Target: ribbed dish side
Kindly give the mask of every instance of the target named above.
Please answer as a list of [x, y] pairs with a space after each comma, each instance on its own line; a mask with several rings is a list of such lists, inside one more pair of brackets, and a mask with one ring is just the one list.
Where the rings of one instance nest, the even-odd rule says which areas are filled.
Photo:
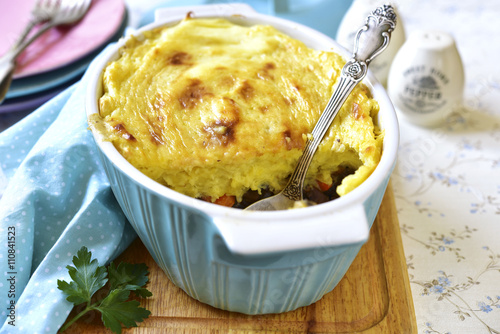
[[295, 267], [283, 268], [255, 268], [243, 267], [216, 262], [212, 263], [212, 280], [214, 295], [214, 300], [208, 303], [218, 308], [249, 314], [281, 313], [294, 310], [300, 307], [309, 305], [320, 299], [334, 288], [342, 278], [360, 249], [361, 245], [352, 245], [339, 254], [323, 261], [312, 263], [299, 264]]

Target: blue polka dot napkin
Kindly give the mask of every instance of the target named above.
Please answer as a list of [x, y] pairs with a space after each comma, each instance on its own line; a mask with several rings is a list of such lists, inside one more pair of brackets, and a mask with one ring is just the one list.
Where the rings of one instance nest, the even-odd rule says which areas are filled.
[[101, 264], [109, 262], [122, 252], [136, 236], [119, 207], [110, 189], [109, 182], [99, 161], [95, 145], [87, 124], [84, 108], [84, 99], [87, 77], [85, 76], [80, 82], [69, 88], [18, 123], [0, 134], [0, 311], [2, 323], [0, 333], [56, 333], [67, 317], [73, 306], [57, 288], [57, 279], [70, 280], [66, 266], [72, 264], [72, 258], [82, 246], [86, 246]]

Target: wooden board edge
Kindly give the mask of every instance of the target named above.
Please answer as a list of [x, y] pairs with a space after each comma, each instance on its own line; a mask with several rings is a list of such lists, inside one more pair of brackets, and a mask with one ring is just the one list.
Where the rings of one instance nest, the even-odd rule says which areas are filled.
[[381, 246], [388, 287], [390, 304], [386, 317], [380, 322], [364, 333], [387, 333], [410, 334], [418, 333], [415, 311], [408, 273], [405, 255], [402, 240], [394, 195], [391, 182], [389, 182], [383, 201], [387, 204], [383, 206], [376, 219], [380, 220], [377, 225], [380, 235]]

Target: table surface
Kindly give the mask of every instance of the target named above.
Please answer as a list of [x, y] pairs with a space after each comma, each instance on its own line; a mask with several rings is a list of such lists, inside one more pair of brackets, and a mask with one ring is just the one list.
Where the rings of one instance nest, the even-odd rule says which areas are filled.
[[[459, 1], [451, 0], [401, 0], [395, 1], [407, 35], [418, 29], [431, 29], [449, 32], [454, 37], [464, 65], [466, 81], [463, 106], [457, 108], [446, 126], [432, 129], [420, 128], [400, 119], [401, 133], [400, 155], [392, 177], [392, 182], [419, 333], [500, 333], [500, 244], [497, 239], [500, 234], [500, 149], [500, 109], [497, 102], [500, 98], [500, 70], [495, 57], [500, 51], [500, 2]], [[172, 1], [148, 0], [128, 0], [132, 24], [138, 24], [142, 17], [149, 15], [152, 7]], [[0, 132], [15, 123], [32, 111], [0, 115]]]
[[465, 70], [465, 94], [463, 106], [456, 109], [447, 126], [434, 129], [422, 129], [401, 121], [401, 145], [397, 165], [392, 178], [419, 331], [425, 333], [500, 333], [500, 244], [498, 240], [500, 229], [500, 109], [497, 102], [500, 97], [500, 67], [492, 64], [487, 57], [500, 51], [500, 37], [492, 31], [499, 31], [500, 2], [452, 1], [400, 1], [400, 8], [408, 33], [420, 29], [432, 29], [446, 31], [454, 36]]

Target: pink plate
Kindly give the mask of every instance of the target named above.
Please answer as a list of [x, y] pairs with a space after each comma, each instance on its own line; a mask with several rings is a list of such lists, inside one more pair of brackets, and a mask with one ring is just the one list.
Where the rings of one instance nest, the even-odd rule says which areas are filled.
[[[25, 50], [18, 59], [18, 65], [14, 78], [18, 78], [50, 71], [71, 63], [94, 51], [111, 38], [120, 27], [125, 14], [125, 6], [123, 0], [92, 0], [92, 4], [88, 12], [83, 19], [73, 26], [63, 26], [52, 29], [46, 32]], [[36, 0], [0, 0], [0, 51], [0, 55], [4, 55], [18, 37], [29, 20], [31, 10]]]

